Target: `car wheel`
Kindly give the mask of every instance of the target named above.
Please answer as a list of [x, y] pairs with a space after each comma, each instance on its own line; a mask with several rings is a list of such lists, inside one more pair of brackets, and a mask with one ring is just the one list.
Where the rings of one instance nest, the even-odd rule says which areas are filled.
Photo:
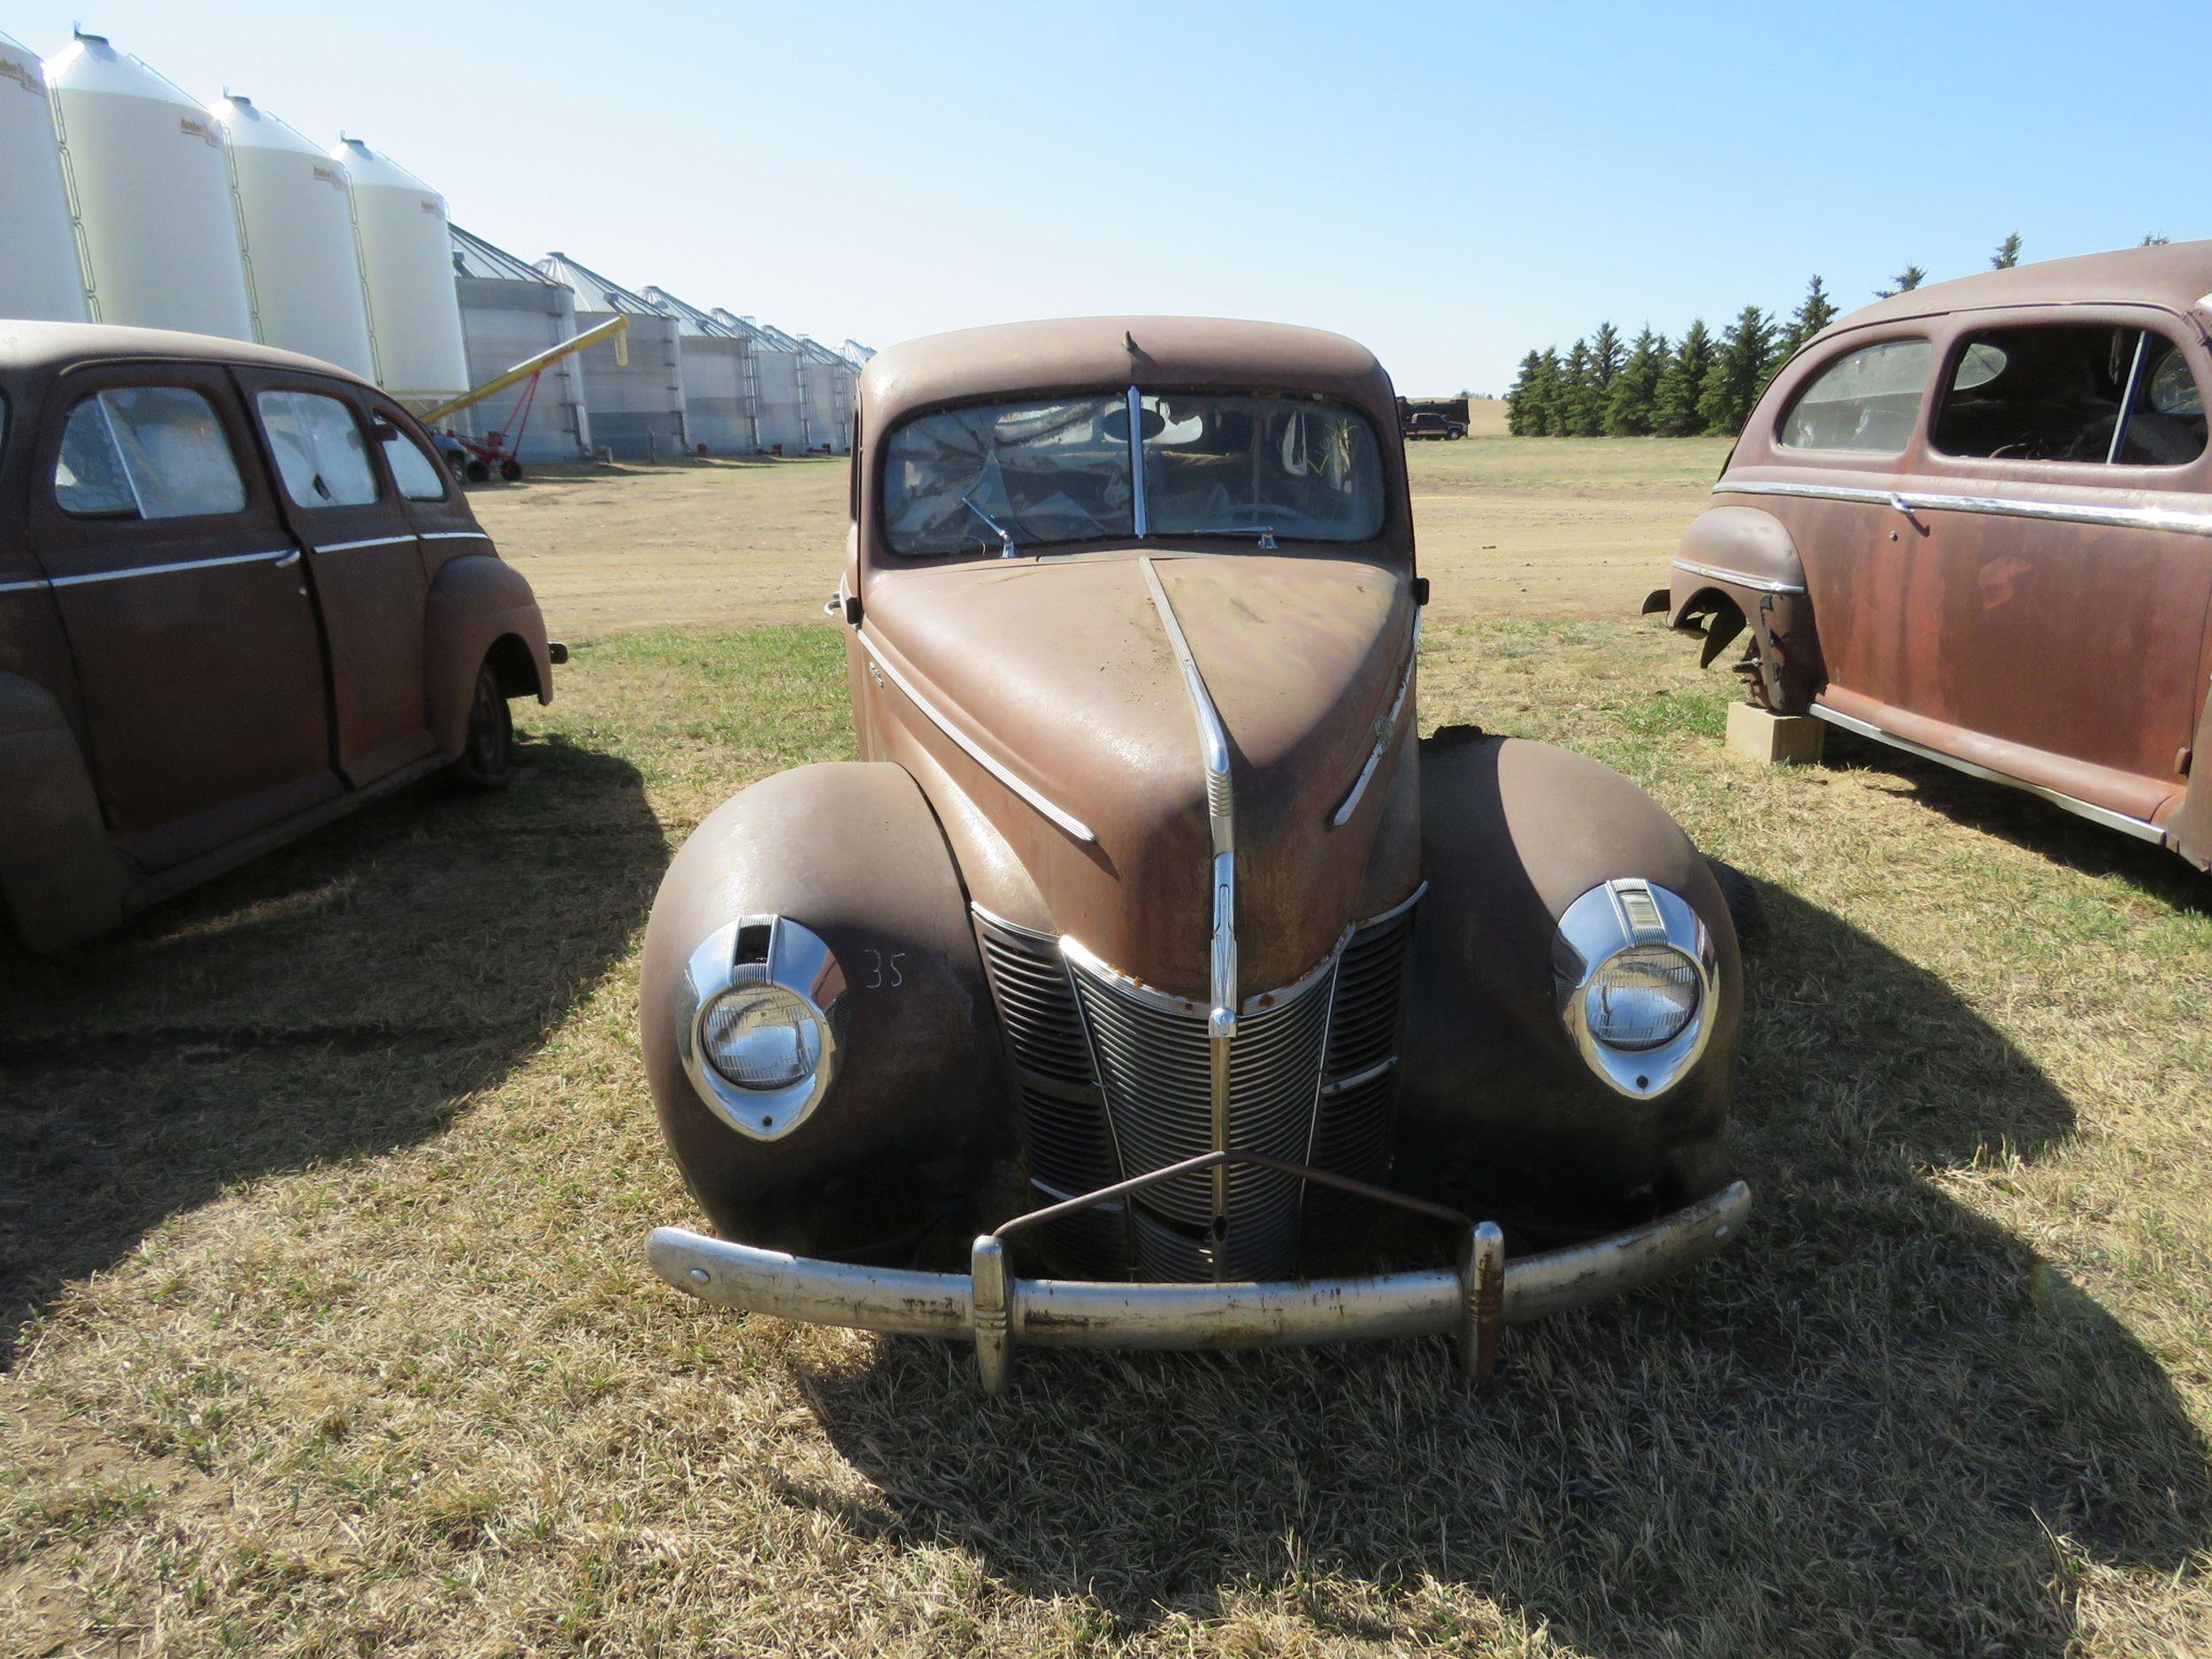
[[511, 457], [500, 462], [499, 475], [503, 481], [512, 483], [519, 481], [524, 477], [524, 468], [518, 461]]
[[1740, 871], [1721, 860], [1708, 856], [1706, 861], [1724, 902], [1740, 943], [1755, 937], [1763, 928], [1763, 902], [1756, 884]]
[[452, 769], [456, 780], [465, 788], [479, 791], [503, 789], [512, 782], [518, 769], [511, 721], [507, 701], [489, 663], [480, 666], [471, 703], [469, 719], [460, 754]]

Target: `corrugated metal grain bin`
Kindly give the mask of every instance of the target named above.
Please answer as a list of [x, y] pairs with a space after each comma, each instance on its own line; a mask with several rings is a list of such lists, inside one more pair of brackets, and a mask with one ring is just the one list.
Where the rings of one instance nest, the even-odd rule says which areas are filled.
[[826, 447], [837, 454], [849, 451], [856, 376], [850, 364], [837, 352], [803, 334], [797, 339], [802, 350], [802, 368], [810, 434], [817, 447]]
[[0, 317], [35, 320], [82, 322], [88, 319], [83, 274], [63, 174], [53, 116], [42, 66], [35, 54], [0, 34]]
[[443, 197], [403, 167], [357, 139], [345, 138], [331, 155], [349, 173], [365, 273], [373, 331], [377, 345], [380, 385], [396, 399], [417, 407], [445, 401], [468, 389], [467, 365], [454, 284], [447, 208]]
[[[578, 332], [575, 296], [568, 288], [549, 280], [529, 263], [455, 226], [449, 227], [454, 278], [472, 385], [482, 385], [513, 365], [571, 338]], [[500, 394], [455, 416], [452, 424], [472, 437], [500, 431], [525, 464], [575, 462], [590, 455], [591, 430], [585, 405], [582, 357], [601, 354], [611, 360], [614, 348], [603, 345], [558, 361], [543, 372], [519, 441], [511, 429], [523, 389]]]
[[756, 421], [763, 448], [780, 446], [785, 454], [802, 454], [811, 445], [805, 419], [800, 354], [795, 342], [753, 319], [716, 310], [716, 319], [748, 331], [754, 355], [757, 394]]
[[643, 296], [677, 322], [681, 341], [681, 372], [687, 434], [695, 451], [724, 456], [755, 454], [759, 446], [754, 421], [753, 365], [749, 337], [656, 286], [643, 288]]
[[575, 295], [577, 328], [585, 330], [618, 313], [629, 316], [627, 366], [619, 365], [613, 353], [595, 349], [580, 354], [585, 403], [594, 442], [620, 460], [669, 460], [688, 449], [678, 321], [643, 298], [557, 250], [537, 262], [536, 269], [544, 276], [568, 288]]

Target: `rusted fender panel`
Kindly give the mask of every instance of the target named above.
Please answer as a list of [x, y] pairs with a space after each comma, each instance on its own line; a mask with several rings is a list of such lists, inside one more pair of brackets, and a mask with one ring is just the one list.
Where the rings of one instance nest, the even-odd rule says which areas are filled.
[[[972, 1198], [1018, 1144], [1001, 1047], [967, 905], [946, 841], [914, 780], [893, 764], [858, 761], [804, 766], [753, 783], [709, 816], [679, 851], [661, 887], [647, 931], [640, 989], [640, 1036], [662, 1131], [693, 1192], [721, 1233], [774, 1248], [852, 1256], [927, 1227], [951, 1206]], [[740, 1137], [703, 1102], [682, 1065], [683, 974], [694, 952], [714, 933], [742, 917], [783, 916], [819, 935], [843, 970], [833, 1083], [811, 1113], [774, 1141]]]
[[[1581, 1232], [1631, 1225], [1714, 1191], [1727, 1177], [1720, 1135], [1731, 1101], [1740, 1015], [1741, 970], [1732, 924], [1705, 860], [1667, 812], [1629, 780], [1591, 759], [1544, 744], [1457, 733], [1448, 728], [1422, 746], [1423, 864], [1430, 887], [1419, 910], [1392, 1186], [1474, 1215]], [[1714, 1031], [1699, 1064], [1667, 1094], [1628, 1103], [1597, 1078], [1573, 1047], [1558, 1014], [1551, 956], [1559, 917], [1588, 888], [1614, 877], [1642, 877], [1679, 894], [1711, 930], [1719, 960]]]
[[112, 851], [84, 757], [57, 700], [42, 687], [18, 675], [0, 673], [0, 887], [26, 943], [42, 953], [58, 950], [119, 925], [127, 880], [125, 868]]
[[1739, 506], [1718, 506], [1701, 513], [1686, 530], [1676, 556], [1671, 581], [1671, 624], [1680, 626], [1682, 612], [1697, 593], [1717, 587], [1732, 595], [1748, 617], [1763, 594], [1802, 594], [1807, 587], [1803, 565], [1788, 532], [1772, 514], [1758, 509]]
[[519, 641], [534, 680], [525, 687], [544, 703], [551, 702], [553, 680], [544, 621], [528, 582], [515, 568], [492, 555], [474, 554], [449, 559], [439, 571], [427, 596], [424, 663], [432, 730], [441, 748], [449, 754], [458, 754], [466, 727], [470, 701], [479, 669], [500, 640], [511, 636]]
[[1707, 510], [1688, 526], [1674, 561], [1670, 589], [1647, 602], [1646, 611], [1665, 608], [1671, 626], [1702, 634], [1707, 642], [1701, 661], [1707, 667], [1748, 626], [1757, 645], [1757, 665], [1751, 689], [1760, 703], [1781, 712], [1798, 713], [1807, 709], [1827, 680], [1801, 558], [1788, 531], [1773, 514], [1756, 508], [1725, 505]]

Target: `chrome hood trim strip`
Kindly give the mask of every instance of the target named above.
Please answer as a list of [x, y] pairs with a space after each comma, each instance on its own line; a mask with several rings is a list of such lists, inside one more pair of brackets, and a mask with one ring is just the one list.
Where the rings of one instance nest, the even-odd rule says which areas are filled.
[[1419, 649], [1422, 621], [1421, 611], [1415, 611], [1407, 657], [1391, 707], [1384, 720], [1373, 748], [1350, 790], [1331, 820], [1332, 827], [1341, 827], [1351, 818], [1398, 730], [1399, 721], [1411, 687]]
[[1077, 841], [1095, 845], [1096, 835], [1084, 822], [1057, 806], [1015, 774], [1007, 766], [959, 731], [910, 680], [877, 649], [863, 627], [855, 627], [851, 633], [869, 658], [941, 732], [974, 762], [1026, 803]]

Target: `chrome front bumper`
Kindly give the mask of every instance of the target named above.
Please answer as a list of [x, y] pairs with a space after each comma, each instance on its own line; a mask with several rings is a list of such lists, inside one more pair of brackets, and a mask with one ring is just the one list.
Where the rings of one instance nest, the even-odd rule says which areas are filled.
[[1488, 1376], [1502, 1325], [1525, 1322], [1639, 1288], [1714, 1254], [1739, 1233], [1750, 1210], [1750, 1189], [1739, 1181], [1712, 1196], [1634, 1229], [1508, 1262], [1500, 1229], [1486, 1221], [1468, 1229], [1456, 1270], [1263, 1283], [1125, 1283], [1014, 1279], [1000, 1236], [977, 1238], [970, 1275], [864, 1267], [760, 1249], [668, 1226], [656, 1229], [646, 1242], [649, 1262], [669, 1284], [725, 1309], [895, 1334], [973, 1340], [985, 1390], [1002, 1392], [1018, 1345], [1102, 1349], [1225, 1348], [1454, 1333], [1470, 1377]]

